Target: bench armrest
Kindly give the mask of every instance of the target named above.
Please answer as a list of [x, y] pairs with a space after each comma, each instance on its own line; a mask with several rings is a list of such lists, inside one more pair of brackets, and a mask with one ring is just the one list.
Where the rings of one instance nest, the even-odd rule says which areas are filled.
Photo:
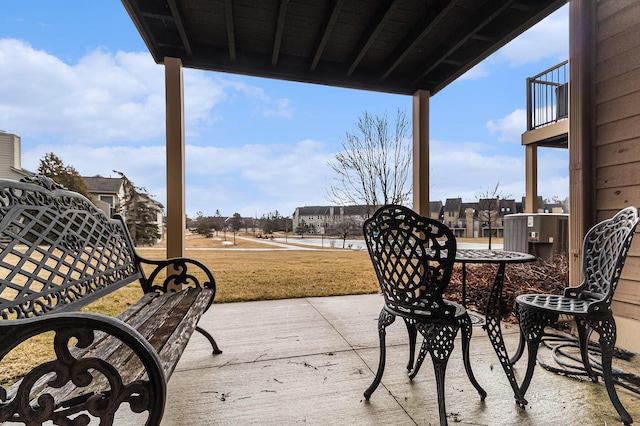
[[[32, 424], [40, 424], [46, 420], [51, 420], [56, 424], [67, 423], [81, 411], [87, 411], [92, 415], [103, 420], [111, 418], [123, 402], [129, 403], [132, 411], [139, 413], [149, 410], [148, 424], [159, 424], [164, 411], [166, 392], [166, 379], [157, 353], [147, 340], [134, 329], [120, 320], [100, 314], [75, 312], [48, 315], [28, 319], [4, 321], [0, 325], [0, 360], [20, 344], [32, 337], [49, 332], [54, 332], [53, 347], [57, 359], [40, 364], [27, 373], [9, 392], [0, 386], [0, 423], [11, 420]], [[126, 362], [141, 363], [145, 370], [144, 379], [123, 377], [119, 368], [106, 361], [107, 357], [98, 353], [106, 350], [105, 346], [94, 348], [94, 341], [105, 335], [114, 336], [128, 347], [136, 356]], [[35, 398], [36, 404], [29, 402]]]
[[[143, 272], [142, 286], [145, 293], [153, 291], [164, 292], [177, 291], [185, 288], [194, 287], [211, 288], [214, 292], [214, 298], [216, 287], [215, 280], [213, 275], [206, 265], [195, 259], [182, 257], [163, 260], [156, 260], [146, 259], [138, 256], [138, 262], [142, 265], [154, 265], [153, 271], [147, 276]], [[166, 274], [163, 281], [160, 274], [163, 270]]]

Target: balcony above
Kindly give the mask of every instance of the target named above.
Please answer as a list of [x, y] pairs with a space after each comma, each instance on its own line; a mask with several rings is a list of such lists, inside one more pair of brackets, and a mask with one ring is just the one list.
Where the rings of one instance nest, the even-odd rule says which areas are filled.
[[522, 136], [522, 145], [536, 144], [543, 147], [568, 148], [569, 113], [568, 109], [569, 103], [568, 61], [565, 61], [533, 77], [527, 79], [527, 130]]

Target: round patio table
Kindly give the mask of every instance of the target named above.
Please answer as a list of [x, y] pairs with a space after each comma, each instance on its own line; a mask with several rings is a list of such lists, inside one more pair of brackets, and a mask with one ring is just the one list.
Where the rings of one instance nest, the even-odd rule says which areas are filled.
[[517, 383], [509, 357], [503, 340], [500, 324], [500, 312], [502, 304], [502, 291], [504, 283], [504, 275], [506, 264], [511, 263], [523, 263], [536, 261], [536, 257], [530, 254], [510, 251], [482, 249], [457, 249], [455, 261], [462, 264], [462, 302], [466, 307], [466, 264], [471, 263], [497, 264], [498, 268], [485, 309], [485, 323], [483, 327], [486, 331], [514, 393], [514, 397], [518, 405], [524, 408], [527, 403]]

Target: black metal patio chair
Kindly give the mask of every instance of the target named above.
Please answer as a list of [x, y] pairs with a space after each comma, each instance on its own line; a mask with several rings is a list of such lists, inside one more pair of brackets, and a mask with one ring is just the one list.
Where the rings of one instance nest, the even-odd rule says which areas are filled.
[[[577, 326], [581, 359], [587, 374], [595, 382], [599, 378], [590, 364], [588, 343], [592, 331], [596, 331], [602, 357], [602, 374], [609, 397], [624, 424], [631, 424], [633, 420], [621, 403], [614, 387], [614, 380], [612, 372], [612, 361], [616, 339], [616, 327], [611, 308], [611, 303], [638, 221], [638, 210], [634, 207], [629, 207], [620, 211], [610, 219], [598, 223], [588, 231], [583, 242], [583, 281], [578, 287], [566, 287], [563, 295], [545, 294], [529, 294], [521, 295], [516, 298], [516, 313], [521, 327], [521, 344], [524, 338], [528, 351], [528, 361], [526, 374], [520, 387], [523, 397], [530, 384], [536, 363], [538, 348], [543, 337], [545, 327], [556, 322], [561, 314], [574, 318]], [[516, 362], [522, 352], [520, 348], [512, 361]]]
[[[364, 393], [365, 399], [369, 399], [381, 381], [386, 362], [385, 329], [395, 321], [396, 316], [403, 317], [409, 336], [409, 360], [407, 367], [410, 380], [415, 377], [427, 353], [431, 355], [436, 377], [440, 424], [447, 425], [444, 384], [446, 367], [458, 330], [462, 327], [462, 347], [464, 367], [471, 382], [484, 401], [486, 394], [473, 375], [469, 358], [469, 347], [472, 331], [471, 319], [463, 305], [443, 299], [442, 295], [450, 281], [456, 252], [456, 240], [450, 229], [438, 221], [422, 216], [403, 206], [387, 205], [379, 209], [363, 226], [365, 240], [384, 298], [384, 305], [379, 315], [378, 324], [380, 351], [378, 371], [372, 383]], [[414, 366], [414, 357], [417, 331], [425, 338]]]

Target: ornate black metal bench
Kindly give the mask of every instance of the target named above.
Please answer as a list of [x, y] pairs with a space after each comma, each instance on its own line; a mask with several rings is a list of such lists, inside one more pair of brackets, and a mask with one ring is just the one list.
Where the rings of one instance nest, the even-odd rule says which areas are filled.
[[[68, 191], [48, 178], [34, 177], [17, 181], [0, 179], [0, 361], [19, 345], [35, 336], [45, 335], [40, 342], [50, 342], [56, 358], [36, 366], [17, 381], [0, 387], [0, 422], [11, 421], [34, 425], [49, 421], [59, 425], [84, 424], [93, 417], [105, 425], [114, 423], [114, 414], [124, 402], [136, 413], [148, 412], [146, 424], [159, 424], [164, 412], [166, 385], [193, 331], [197, 330], [209, 340], [215, 354], [220, 352], [214, 339], [197, 325], [201, 316], [212, 304], [215, 294], [215, 279], [205, 265], [193, 259], [179, 258], [159, 261], [144, 259], [137, 254], [127, 229], [121, 218], [109, 219], [88, 200], [79, 194]], [[136, 280], [141, 284], [144, 295], [116, 318], [89, 312], [76, 312], [82, 307]]]

